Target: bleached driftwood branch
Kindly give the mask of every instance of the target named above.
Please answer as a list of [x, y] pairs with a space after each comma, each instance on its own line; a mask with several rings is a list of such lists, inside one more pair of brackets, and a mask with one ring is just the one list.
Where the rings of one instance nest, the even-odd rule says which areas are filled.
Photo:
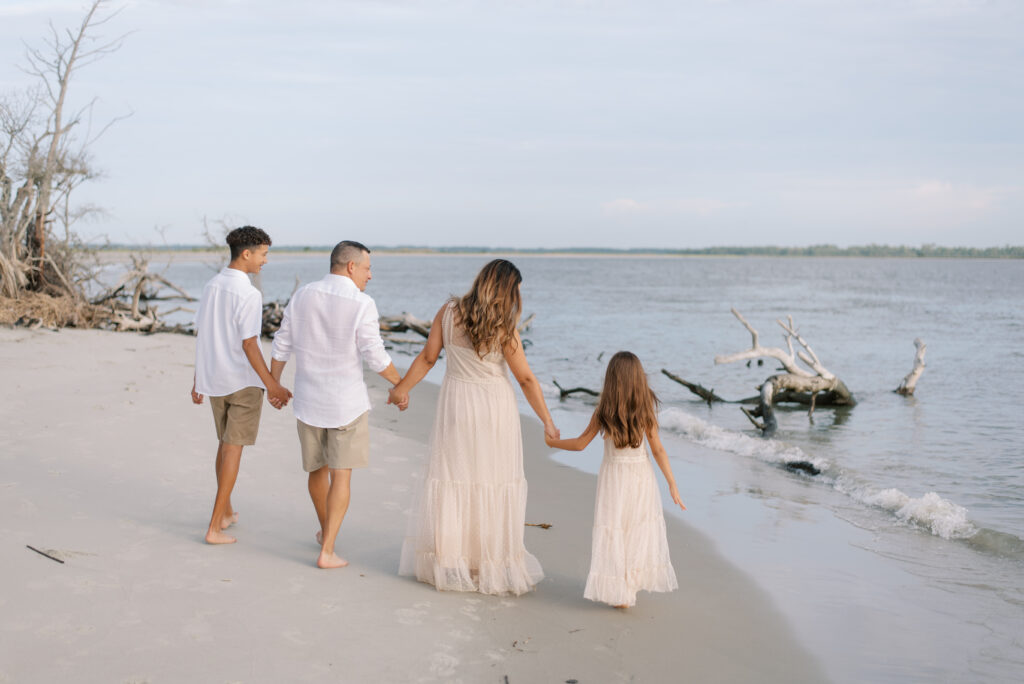
[[[758, 331], [733, 307], [731, 312], [751, 334], [751, 348], [742, 352], [715, 356], [715, 365], [759, 358], [773, 358], [780, 362], [786, 372], [770, 376], [759, 386], [760, 398], [758, 407], [753, 411], [743, 408], [744, 413], [752, 423], [766, 434], [774, 431], [777, 426], [772, 407], [777, 401], [800, 401], [801, 396], [809, 398], [809, 415], [813, 414], [816, 405], [853, 405], [855, 402], [851, 393], [842, 381], [827, 369], [805, 339], [798, 332], [791, 316], [787, 316], [786, 322], [775, 320], [785, 333], [786, 350], [776, 347], [765, 347], [760, 345]], [[794, 349], [794, 340], [803, 348], [798, 351]], [[797, 360], [803, 363], [810, 371], [800, 366]]]
[[380, 317], [380, 327], [382, 332], [389, 333], [394, 333], [405, 332], [411, 330], [419, 334], [425, 338], [429, 336], [429, 332], [432, 325], [432, 321], [426, 321], [418, 318], [404, 311], [400, 316], [384, 317]]
[[916, 338], [914, 342], [916, 350], [914, 365], [911, 371], [903, 380], [895, 392], [902, 395], [907, 396], [913, 395], [916, 387], [916, 383], [922, 374], [925, 367], [924, 359], [926, 348], [926, 343], [920, 338]]

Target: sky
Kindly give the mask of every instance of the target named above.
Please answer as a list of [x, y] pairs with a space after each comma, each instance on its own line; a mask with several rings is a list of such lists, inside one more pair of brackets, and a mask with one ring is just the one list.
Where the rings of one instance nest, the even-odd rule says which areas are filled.
[[[901, 244], [987, 247], [1024, 244], [1024, 3], [1017, 0], [339, 0], [126, 0], [108, 5], [121, 11], [98, 31], [106, 40], [127, 34], [120, 50], [76, 72], [70, 85], [73, 106], [95, 99], [92, 129], [126, 114], [89, 148], [102, 177], [78, 189], [76, 199], [104, 210], [77, 229], [86, 239], [135, 244], [203, 242], [203, 229], [248, 224], [264, 227], [279, 245], [326, 245], [349, 238], [378, 246], [693, 248], [722, 245]], [[41, 47], [51, 21], [60, 29], [80, 24], [86, 4], [78, 0], [0, 0], [0, 93], [13, 93], [33, 84], [22, 70], [26, 46]]]

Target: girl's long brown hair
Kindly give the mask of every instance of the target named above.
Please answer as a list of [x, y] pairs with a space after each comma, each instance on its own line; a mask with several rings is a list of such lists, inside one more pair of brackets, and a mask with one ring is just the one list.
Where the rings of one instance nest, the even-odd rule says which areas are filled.
[[659, 401], [649, 386], [642, 364], [636, 355], [627, 351], [619, 351], [611, 358], [608, 364], [604, 383], [595, 412], [599, 428], [619, 448], [641, 446], [648, 430], [657, 426], [657, 409]]
[[523, 278], [515, 265], [505, 259], [495, 259], [484, 266], [475, 279], [470, 291], [462, 297], [455, 299], [460, 321], [473, 347], [481, 357], [492, 351], [500, 350], [503, 345], [515, 338], [516, 328], [521, 312], [521, 299], [519, 285]]

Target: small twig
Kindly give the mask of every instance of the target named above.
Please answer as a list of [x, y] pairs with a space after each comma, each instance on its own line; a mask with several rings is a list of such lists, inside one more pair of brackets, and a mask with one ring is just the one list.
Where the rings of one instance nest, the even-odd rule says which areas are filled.
[[37, 553], [61, 564], [64, 564], [64, 561], [49, 554], [34, 547], [30, 545], [26, 545], [27, 548]]

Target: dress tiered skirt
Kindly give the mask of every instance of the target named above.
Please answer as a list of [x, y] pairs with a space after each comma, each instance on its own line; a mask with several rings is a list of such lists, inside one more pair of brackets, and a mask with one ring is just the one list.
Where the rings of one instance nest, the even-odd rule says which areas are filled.
[[638, 591], [667, 592], [679, 587], [670, 559], [664, 516], [659, 492], [650, 458], [643, 447], [618, 449], [606, 438], [604, 459], [599, 470], [592, 537], [591, 564], [584, 593], [585, 598], [618, 606], [634, 606]]

